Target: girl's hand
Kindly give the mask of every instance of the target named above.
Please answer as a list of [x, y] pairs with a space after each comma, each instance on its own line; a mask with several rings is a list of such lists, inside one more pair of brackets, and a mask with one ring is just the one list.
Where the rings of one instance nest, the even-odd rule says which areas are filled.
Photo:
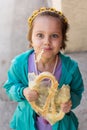
[[68, 102], [61, 104], [61, 110], [65, 113], [67, 113], [71, 110], [72, 104], [71, 100], [68, 101]]
[[28, 87], [23, 90], [23, 94], [25, 97], [29, 102], [34, 101], [38, 98], [38, 93], [34, 90], [33, 90]]

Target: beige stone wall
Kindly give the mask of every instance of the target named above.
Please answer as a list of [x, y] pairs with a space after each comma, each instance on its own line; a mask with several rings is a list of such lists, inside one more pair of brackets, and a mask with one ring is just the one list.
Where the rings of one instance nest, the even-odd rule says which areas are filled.
[[[52, 4], [50, 5], [55, 8], [56, 8], [56, 9], [61, 11], [62, 7], [61, 4], [62, 6], [62, 0], [51, 0]], [[48, 1], [49, 1], [50, 0], [48, 0]]]
[[83, 51], [87, 51], [87, 1], [85, 0], [62, 0], [62, 10], [67, 17], [70, 25], [70, 29], [68, 35], [68, 39], [69, 39], [67, 47], [67, 51], [69, 52], [73, 52], [78, 51], [76, 52]]

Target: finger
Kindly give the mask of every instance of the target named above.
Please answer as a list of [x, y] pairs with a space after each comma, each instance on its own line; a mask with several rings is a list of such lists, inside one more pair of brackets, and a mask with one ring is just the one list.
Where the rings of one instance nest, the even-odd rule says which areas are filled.
[[60, 105], [63, 107], [72, 106], [72, 103], [70, 99], [69, 101], [62, 104]]
[[71, 104], [67, 105], [67, 106], [63, 104], [61, 107], [61, 110], [66, 113], [70, 111], [71, 109], [72, 104], [71, 106]]
[[71, 112], [69, 111], [72, 109], [69, 108], [64, 108], [61, 110], [65, 113]]

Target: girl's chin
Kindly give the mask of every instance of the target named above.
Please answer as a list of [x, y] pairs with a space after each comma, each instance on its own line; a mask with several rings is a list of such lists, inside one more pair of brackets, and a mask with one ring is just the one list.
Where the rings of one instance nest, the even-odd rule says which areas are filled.
[[42, 58], [48, 60], [46, 59], [51, 59], [52, 57], [52, 55], [46, 55], [42, 56]]

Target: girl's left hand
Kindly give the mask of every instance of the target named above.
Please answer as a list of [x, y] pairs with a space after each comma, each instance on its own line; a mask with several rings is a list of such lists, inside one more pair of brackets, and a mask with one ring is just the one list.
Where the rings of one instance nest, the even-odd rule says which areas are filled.
[[71, 100], [68, 101], [68, 102], [61, 104], [61, 110], [65, 113], [67, 113], [71, 110], [72, 104]]

